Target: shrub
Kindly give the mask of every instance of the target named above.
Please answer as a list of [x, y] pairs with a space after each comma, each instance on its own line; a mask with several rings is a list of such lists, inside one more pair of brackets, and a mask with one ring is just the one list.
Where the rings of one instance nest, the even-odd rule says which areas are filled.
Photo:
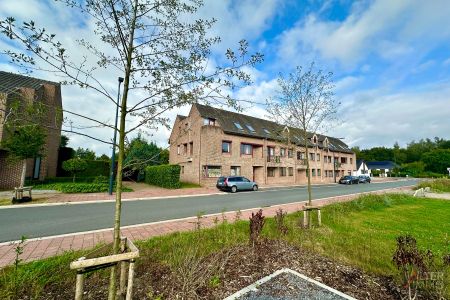
[[180, 165], [160, 165], [158, 166], [150, 166], [146, 167], [145, 172], [145, 181], [147, 184], [154, 185], [166, 188], [176, 189], [181, 187], [180, 178]]
[[[104, 183], [54, 183], [52, 184], [43, 184], [35, 186], [34, 189], [39, 190], [55, 190], [60, 191], [64, 193], [85, 193], [108, 192], [108, 184]], [[122, 187], [122, 191], [127, 192], [133, 190], [128, 188]]]
[[261, 208], [255, 215], [252, 211], [252, 215], [249, 219], [250, 221], [249, 226], [250, 224], [250, 244], [253, 246], [257, 245], [259, 241], [262, 230], [265, 223], [265, 218], [262, 214], [263, 212]]
[[450, 180], [448, 179], [437, 179], [435, 180], [431, 180], [420, 182], [417, 187], [418, 189], [421, 188], [430, 187], [431, 190], [437, 192], [450, 192]]
[[[102, 175], [108, 177], [110, 172], [110, 163], [109, 161], [99, 160], [83, 160], [85, 161], [87, 165], [85, 169], [77, 173], [77, 177], [94, 177]], [[60, 173], [61, 176], [67, 176], [71, 174], [67, 171]], [[66, 162], [65, 160], [63, 164]]]
[[73, 176], [73, 182], [75, 182], [75, 178], [76, 174], [87, 169], [87, 165], [88, 166], [86, 161], [78, 158], [74, 158], [63, 162], [62, 166], [64, 170], [70, 172]]

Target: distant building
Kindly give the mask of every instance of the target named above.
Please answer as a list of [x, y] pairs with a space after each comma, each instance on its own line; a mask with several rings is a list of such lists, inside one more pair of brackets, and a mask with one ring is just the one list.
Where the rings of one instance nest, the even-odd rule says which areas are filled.
[[361, 159], [357, 159], [356, 162], [356, 170], [353, 174], [354, 176], [365, 175], [371, 176], [371, 171], [368, 167], [365, 161]]
[[[390, 175], [390, 174], [394, 168], [398, 167], [398, 165], [391, 161], [369, 161], [371, 162], [366, 162], [366, 164], [371, 173], [380, 173], [379, 176], [382, 177], [386, 177]], [[378, 172], [373, 172], [376, 171]]]
[[[47, 133], [43, 156], [27, 160], [27, 173], [25, 177], [42, 180], [46, 177], [52, 177], [56, 176], [58, 152], [60, 141], [62, 120], [61, 115], [57, 116], [62, 109], [61, 87], [59, 83], [39, 79], [12, 73], [0, 71], [0, 142], [4, 139], [6, 133], [4, 130], [5, 114], [8, 110], [13, 100], [28, 101], [39, 101], [43, 103], [47, 106], [46, 119], [42, 126], [46, 129]], [[22, 168], [22, 162], [13, 163], [8, 160], [8, 153], [5, 149], [0, 149], [0, 189], [11, 188], [20, 184]]]
[[[170, 147], [170, 154], [169, 159], [171, 164], [179, 164], [181, 168], [181, 181], [196, 183], [207, 186], [215, 185], [218, 177], [223, 176], [241, 175], [255, 181], [260, 185], [281, 184], [291, 185], [307, 183], [306, 158], [301, 129], [284, 127], [274, 122], [199, 104], [193, 104], [188, 116], [177, 116], [169, 139]], [[356, 170], [356, 160], [355, 155], [346, 144], [336, 138], [309, 133], [308, 137], [309, 157], [312, 182], [317, 183], [335, 182], [333, 178], [351, 174]]]

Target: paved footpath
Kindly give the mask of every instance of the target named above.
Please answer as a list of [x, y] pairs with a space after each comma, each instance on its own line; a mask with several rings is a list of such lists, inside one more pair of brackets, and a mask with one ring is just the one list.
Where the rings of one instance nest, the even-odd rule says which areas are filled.
[[[63, 235], [32, 239], [25, 242], [23, 254], [19, 257], [26, 262], [42, 259], [64, 253], [66, 251], [74, 250], [89, 249], [100, 243], [112, 243], [113, 233], [112, 229], [104, 229], [86, 232], [67, 234]], [[197, 221], [196, 217], [191, 217], [180, 219], [156, 222], [122, 227], [122, 235], [134, 241], [147, 239], [153, 237], [180, 231], [186, 231], [193, 230]], [[379, 194], [397, 192], [403, 192], [411, 189], [410, 185], [396, 188], [382, 190], [341, 196], [337, 196], [313, 200], [314, 205], [321, 206], [337, 202], [343, 202], [352, 200], [363, 194]], [[280, 208], [289, 213], [293, 213], [302, 209], [307, 201], [301, 201], [292, 203], [276, 205], [262, 208], [264, 216], [273, 217]], [[9, 265], [15, 260], [15, 243], [2, 243], [0, 246], [0, 268]], [[203, 216], [201, 223], [201, 227], [213, 227], [215, 218], [222, 218], [222, 213]], [[254, 208], [241, 211], [241, 219], [245, 220], [250, 217], [252, 212], [256, 212], [260, 208]], [[233, 222], [237, 214], [236, 211], [225, 212], [224, 215], [229, 222]]]

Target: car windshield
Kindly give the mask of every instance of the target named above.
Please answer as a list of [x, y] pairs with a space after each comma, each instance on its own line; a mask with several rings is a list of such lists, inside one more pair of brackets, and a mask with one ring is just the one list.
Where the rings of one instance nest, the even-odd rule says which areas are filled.
[[344, 176], [343, 179], [351, 179], [351, 176]]
[[218, 180], [218, 182], [222, 182], [225, 181], [225, 177], [219, 177]]

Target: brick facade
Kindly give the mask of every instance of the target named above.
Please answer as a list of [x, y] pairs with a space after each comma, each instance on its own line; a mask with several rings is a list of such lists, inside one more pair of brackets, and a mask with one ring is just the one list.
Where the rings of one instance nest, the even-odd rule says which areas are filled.
[[[180, 181], [196, 183], [205, 186], [215, 186], [218, 176], [242, 175], [257, 182], [260, 186], [277, 184], [286, 185], [305, 184], [307, 180], [306, 162], [301, 153], [305, 153], [304, 147], [285, 142], [279, 142], [270, 139], [226, 133], [217, 119], [208, 123], [198, 110], [195, 104], [187, 117], [177, 116], [170, 138], [170, 154], [169, 159], [171, 164], [179, 164], [181, 168]], [[314, 153], [314, 157], [310, 158], [311, 179], [313, 183], [321, 183], [334, 182], [334, 160], [339, 162], [335, 172], [337, 179], [341, 176], [351, 174], [356, 168], [356, 161], [355, 154], [350, 151], [333, 151], [328, 148], [316, 146], [308, 147], [310, 153]], [[228, 143], [224, 146], [230, 151], [222, 152], [222, 142]], [[245, 150], [241, 149], [243, 145], [252, 145]]]
[[[12, 100], [17, 99], [24, 101], [38, 101], [43, 103], [46, 108], [46, 115], [42, 125], [46, 132], [46, 140], [42, 157], [36, 158], [40, 161], [39, 170], [35, 170], [37, 159], [27, 159], [27, 168], [26, 177], [38, 179], [42, 180], [46, 177], [55, 177], [56, 175], [58, 152], [60, 142], [62, 119], [62, 101], [60, 84], [9, 73], [2, 72], [2, 76], [7, 76], [17, 81], [17, 87], [6, 91], [0, 92], [0, 112], [8, 111], [8, 105]], [[19, 185], [22, 169], [22, 161], [14, 162], [8, 159], [7, 151], [0, 149], [0, 189], [9, 189]], [[0, 113], [0, 142], [6, 136], [3, 127], [5, 114]]]

